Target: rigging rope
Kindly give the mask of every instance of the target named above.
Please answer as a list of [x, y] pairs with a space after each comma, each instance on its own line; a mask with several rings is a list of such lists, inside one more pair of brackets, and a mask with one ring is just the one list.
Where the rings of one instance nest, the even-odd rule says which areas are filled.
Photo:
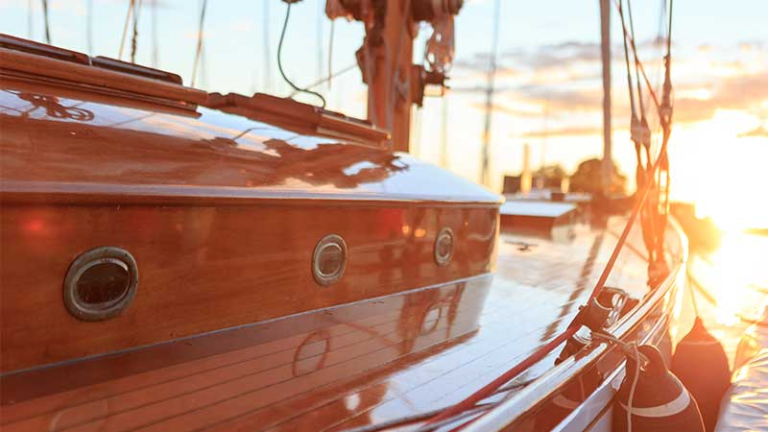
[[[578, 315], [565, 330], [500, 376], [484, 386], [471, 395], [445, 411], [429, 420], [425, 425], [430, 425], [450, 419], [474, 407], [478, 403], [492, 395], [497, 389], [537, 363], [542, 360], [557, 347], [574, 335], [582, 326]], [[597, 282], [586, 303], [590, 304], [600, 294], [610, 274], [625, 243], [630, 231], [647, 200], [652, 183], [647, 181], [641, 190], [640, 199], [636, 201], [628, 220]], [[635, 44], [622, 19], [622, 26], [625, 38], [629, 41], [637, 60], [636, 65], [643, 77], [646, 85], [662, 122], [665, 126], [664, 136], [659, 154], [651, 166], [650, 173], [652, 178], [662, 166], [667, 164], [666, 154], [671, 132], [671, 113], [664, 119], [665, 114], [637, 53]], [[665, 87], [665, 97], [672, 84], [668, 82], [670, 75], [667, 67]], [[667, 65], [671, 59], [670, 44], [668, 40]], [[457, 429], [463, 428], [478, 418], [459, 426]], [[618, 0], [614, 0], [615, 5], [621, 10]], [[671, 38], [671, 28], [667, 35]], [[670, 12], [670, 27], [671, 25], [671, 10]]]
[[[349, 65], [314, 82], [310, 84], [305, 87], [307, 89], [311, 89], [320, 85], [327, 82], [330, 84], [331, 80], [348, 72], [352, 70], [357, 69], [358, 65], [355, 61], [355, 63]], [[289, 96], [291, 98], [301, 91], [293, 91]]]
[[495, 0], [494, 7], [493, 28], [488, 68], [486, 75], [486, 85], [484, 109], [482, 144], [481, 173], [481, 183], [485, 185], [489, 184], [488, 180], [490, 163], [490, 154], [492, 127], [493, 99], [495, 90], [495, 78], [498, 66], [497, 62], [501, 13], [501, 0]]
[[195, 56], [194, 60], [193, 67], [191, 82], [191, 87], [194, 87], [196, 82], [198, 67], [200, 60], [203, 47], [204, 29], [204, 22], [206, 14], [207, 4], [207, 0], [203, 0], [199, 21], [199, 24], [197, 36], [197, 43]]
[[[627, 47], [627, 40], [626, 35], [623, 39], [624, 49], [624, 53], [626, 66], [628, 87], [629, 93], [632, 121], [634, 123], [637, 117], [636, 109], [636, 105], [634, 99], [634, 86], [632, 77], [629, 56], [629, 51]], [[619, 13], [622, 18], [622, 25], [623, 23], [623, 9], [622, 5], [621, 0], [619, 0]]]
[[[650, 165], [651, 158], [650, 154], [651, 136], [651, 131], [647, 120], [645, 104], [643, 101], [643, 95], [642, 86], [640, 81], [639, 60], [637, 50], [633, 50], [633, 54], [635, 66], [635, 72], [637, 91], [637, 100], [640, 113], [639, 118], [639, 123], [636, 125], [633, 124], [633, 138], [641, 145], [645, 148], [647, 166]], [[635, 35], [633, 21], [633, 16], [631, 4], [631, 0], [627, 0], [627, 9], [629, 17], [631, 34], [631, 38], [635, 41]], [[625, 42], [624, 47], [626, 53], [627, 47]], [[621, 17], [623, 23], [625, 17]], [[638, 163], [642, 162], [638, 159]]]
[[[643, 101], [643, 95], [641, 83], [638, 78], [637, 83], [637, 89], [638, 101], [640, 112], [641, 121], [645, 121], [646, 114], [645, 111], [645, 107]], [[631, 5], [631, 0], [627, 0], [627, 9], [629, 17], [631, 36], [634, 41], [635, 35], [633, 21], [633, 17]], [[639, 76], [638, 56], [636, 51], [633, 51], [635, 63], [635, 70], [636, 76]], [[625, 44], [625, 51], [626, 49], [626, 42]]]
[[123, 52], [124, 47], [130, 22], [134, 9], [135, 4], [135, 0], [130, 0], [126, 16], [118, 54], [118, 60], [122, 60]]
[[[651, 163], [650, 146], [650, 131], [646, 118], [644, 105], [642, 101], [642, 87], [640, 77], [637, 52], [633, 50], [633, 56], [635, 64], [635, 70], [637, 85], [637, 97], [641, 115], [638, 117], [634, 96], [634, 87], [627, 43], [627, 37], [626, 32], [623, 38], [624, 55], [626, 66], [628, 86], [631, 108], [630, 135], [635, 147], [636, 159], [636, 177], [637, 189], [641, 188], [648, 182], [653, 184], [654, 178], [648, 171]], [[655, 203], [651, 202], [642, 209], [640, 215], [642, 228], [642, 236], [649, 258], [649, 265], [657, 265], [658, 257], [656, 253], [657, 233], [654, 222], [655, 217], [652, 211]], [[631, 37], [634, 41], [635, 37], [630, 0], [627, 0], [627, 7], [630, 21]], [[619, 0], [619, 15], [624, 29], [625, 27], [623, 1]], [[642, 150], [645, 150], [646, 164], [643, 163]]]
[[[657, 26], [658, 29], [656, 38], [654, 41], [654, 45], [660, 48], [659, 56], [663, 58], [665, 46], [659, 41], [666, 40], [667, 12], [667, 0], [660, 0], [659, 19]], [[655, 87], [656, 91], [659, 91], [662, 84], [661, 80], [663, 64], [664, 62], [660, 61], [654, 75]], [[645, 105], [650, 105], [650, 95], [646, 95]]]
[[[327, 79], [328, 86], [328, 90], [330, 90], [332, 86], [332, 78], [334, 78], [333, 69], [333, 50], [335, 38], [335, 19], [332, 19], [330, 26], [329, 43], [328, 52], [329, 50], [328, 59], [328, 65], [327, 63], [328, 71], [328, 81]], [[356, 62], [353, 66], [357, 66]], [[310, 88], [314, 86], [310, 86]]]
[[282, 50], [287, 28], [289, 22], [292, 3], [288, 3], [287, 6], [284, 23], [282, 29], [278, 45], [277, 60], [279, 72], [287, 84], [297, 92], [313, 95], [319, 98], [321, 102], [321, 108], [326, 108], [326, 99], [319, 93], [305, 88], [301, 88], [294, 84], [287, 76], [284, 71], [282, 64]]
[[[653, 282], [668, 271], [664, 258], [664, 234], [666, 227], [669, 209], [670, 176], [668, 155], [660, 151], [657, 160], [660, 164], [658, 171], [647, 169], [644, 175], [638, 174], [638, 187], [641, 180], [650, 184], [655, 187], [657, 191], [651, 201], [642, 212], [643, 226], [643, 238], [651, 260], [649, 267], [649, 282]], [[661, 103], [659, 100], [640, 60], [635, 41], [634, 32], [628, 31], [624, 17], [621, 0], [613, 0], [620, 14], [625, 40], [629, 40], [634, 56], [638, 82], [639, 83], [641, 73], [655, 104], [663, 134], [663, 141], [667, 141], [671, 132], [672, 105], [671, 98], [671, 77], [670, 73], [671, 51], [672, 0], [670, 0], [669, 25], [667, 33], [667, 52], [664, 59], [665, 69], [665, 78]], [[642, 130], [632, 130], [632, 140], [635, 141], [637, 156], [640, 157], [637, 147], [640, 140], [646, 150], [646, 160], [651, 161], [650, 140], [650, 130], [646, 121], [641, 124]], [[643, 164], [638, 158], [638, 169]], [[630, 26], [632, 25], [631, 8], [630, 11]], [[625, 44], [625, 56], [629, 55]], [[636, 120], [633, 116], [633, 127]]]
[[[665, 58], [665, 79], [663, 87], [662, 102], [659, 114], [665, 141], [668, 140], [671, 133], [671, 129], [673, 110], [671, 75], [671, 43], [672, 21], [672, 10], [673, 0], [670, 0], [670, 5], [667, 44], [667, 52]], [[664, 245], [664, 233], [667, 223], [669, 211], [670, 187], [670, 181], [669, 162], [668, 155], [665, 153], [660, 155], [662, 165], [659, 172], [658, 185], [663, 188], [663, 196], [659, 197], [660, 202], [656, 203], [657, 216], [658, 220], [656, 222], [658, 232], [657, 247], [657, 254], [663, 255]], [[660, 182], [664, 176], [664, 183]]]
[[42, 4], [44, 19], [45, 31], [46, 43], [50, 45], [51, 43], [51, 39], [49, 21], [49, 15], [48, 0], [42, 0]]
[[[544, 345], [539, 348], [519, 363], [471, 395], [445, 411], [429, 420], [426, 424], [432, 424], [446, 420], [474, 407], [477, 403], [491, 396], [497, 388], [510, 381], [526, 370], [542, 360], [556, 348], [574, 335], [581, 327], [581, 323], [575, 319], [564, 331]], [[641, 199], [637, 201], [604, 269], [588, 299], [585, 303], [589, 304], [600, 294], [614, 266], [637, 216], [646, 200], [650, 187], [650, 182], [643, 188]], [[660, 159], [657, 159], [653, 166], [654, 171], [658, 168]], [[662, 153], [666, 152], [666, 140], [662, 145]]]
[[142, 0], [138, 0], [138, 3], [135, 7], [133, 14], [133, 31], [131, 45], [131, 63], [135, 63], [136, 61], [137, 44], [138, 38], [138, 30], [139, 14], [141, 10]]

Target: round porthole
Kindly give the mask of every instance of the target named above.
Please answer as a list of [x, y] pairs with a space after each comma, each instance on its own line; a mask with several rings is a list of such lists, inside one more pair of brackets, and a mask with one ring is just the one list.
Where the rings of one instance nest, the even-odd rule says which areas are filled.
[[346, 266], [347, 252], [347, 248], [343, 239], [337, 235], [328, 235], [319, 241], [315, 248], [313, 255], [312, 266], [313, 277], [318, 284], [325, 286], [332, 284], [339, 280], [343, 275]]
[[86, 321], [95, 321], [107, 319], [118, 315], [129, 306], [135, 296], [138, 284], [138, 270], [134, 259], [128, 251], [114, 247], [101, 247], [83, 253], [72, 263], [67, 273], [64, 283], [64, 303], [70, 313], [77, 318]]
[[445, 266], [449, 264], [453, 255], [454, 243], [454, 239], [452, 231], [448, 228], [443, 228], [438, 234], [435, 241], [434, 250], [434, 258], [437, 264], [441, 266]]

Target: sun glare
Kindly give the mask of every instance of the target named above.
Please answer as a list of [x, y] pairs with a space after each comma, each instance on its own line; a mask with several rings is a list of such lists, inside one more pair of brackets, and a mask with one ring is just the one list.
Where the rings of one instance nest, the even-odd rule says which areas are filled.
[[709, 257], [709, 262], [695, 269], [707, 279], [706, 284], [717, 301], [716, 317], [722, 325], [733, 325], [739, 322], [739, 316], [753, 317], [759, 316], [768, 286], [768, 277], [764, 268], [764, 255], [768, 242], [768, 238], [750, 235], [739, 232], [729, 232], [724, 234], [720, 248], [714, 254]]
[[677, 186], [687, 195], [692, 196], [697, 208], [697, 217], [711, 217], [718, 227], [725, 231], [740, 231], [751, 228], [768, 228], [768, 202], [765, 198], [768, 193], [768, 138], [760, 137], [737, 137], [739, 131], [754, 129], [754, 123], [745, 121], [745, 116], [732, 113], [719, 113], [712, 121], [700, 125], [687, 133], [682, 133], [678, 140], [687, 146], [685, 151], [677, 154], [676, 165], [679, 174]]

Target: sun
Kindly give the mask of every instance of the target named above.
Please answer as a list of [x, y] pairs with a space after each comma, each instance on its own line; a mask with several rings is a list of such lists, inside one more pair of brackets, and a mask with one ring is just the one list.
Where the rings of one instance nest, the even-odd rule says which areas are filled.
[[740, 231], [752, 228], [768, 228], [768, 154], [768, 137], [739, 137], [737, 131], [745, 128], [738, 115], [719, 115], [709, 121], [681, 134], [676, 141], [686, 148], [676, 155], [675, 162], [678, 176], [673, 181], [679, 180], [672, 188], [679, 187], [687, 195], [692, 197], [696, 205], [698, 217], [710, 217], [718, 227], [725, 231]]

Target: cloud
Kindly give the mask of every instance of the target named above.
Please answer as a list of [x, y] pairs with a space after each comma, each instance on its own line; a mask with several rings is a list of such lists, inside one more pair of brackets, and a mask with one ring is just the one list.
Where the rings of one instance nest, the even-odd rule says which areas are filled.
[[502, 54], [501, 58], [514, 60], [516, 64], [522, 64], [531, 69], [538, 70], [555, 67], [560, 67], [580, 62], [596, 62], [601, 60], [601, 49], [599, 44], [571, 41], [556, 44], [544, 45], [528, 49], [526, 48], [509, 50]]
[[[494, 114], [496, 113], [515, 117], [538, 118], [542, 117], [542, 112], [535, 110], [525, 110], [514, 108], [508, 106], [497, 102], [498, 103], [493, 103], [491, 107]], [[485, 103], [475, 102], [468, 105], [478, 110], [485, 111], [486, 107]]]
[[567, 127], [545, 130], [538, 130], [526, 132], [519, 135], [518, 136], [525, 138], [542, 138], [547, 137], [570, 136], [589, 136], [602, 134], [602, 128], [598, 127], [582, 126], [584, 127]]
[[524, 85], [515, 90], [515, 96], [527, 102], [536, 102], [540, 104], [549, 104], [550, 108], [554, 110], [571, 110], [576, 111], [593, 110], [601, 107], [602, 101], [602, 89], [591, 89], [587, 90], [577, 89], [565, 89], [560, 87], [539, 85], [533, 85]]
[[[487, 90], [487, 86], [483, 83], [477, 83], [474, 80], [473, 85], [469, 86], [450, 86], [450, 90], [452, 93], [473, 94], [485, 94]], [[509, 92], [514, 90], [516, 88], [514, 86], [504, 85], [494, 85], [494, 94], [500, 94]]]
[[[561, 43], [506, 50], [500, 54], [499, 72], [496, 78], [493, 111], [502, 115], [521, 118], [543, 117], [544, 106], [549, 105], [551, 125], [548, 135], [566, 135], [599, 134], [601, 124], [602, 96], [600, 45], [596, 43], [570, 41]], [[720, 110], [743, 111], [760, 117], [768, 105], [768, 74], [764, 73], [768, 56], [768, 44], [763, 42], [747, 41], [734, 45], [709, 45], [705, 47], [676, 47], [673, 68], [673, 84], [677, 92], [674, 118], [677, 123], [694, 123], [710, 119]], [[475, 96], [470, 106], [481, 112], [485, 110], [482, 97], [486, 91], [485, 76], [488, 65], [488, 52], [480, 52], [456, 62], [460, 72], [453, 82], [455, 92]], [[612, 111], [615, 128], [627, 127], [631, 116], [625, 78], [623, 46], [614, 46], [613, 51], [613, 82]], [[659, 40], [649, 39], [640, 44], [640, 53], [652, 83], [663, 77], [660, 56]], [[654, 129], [657, 122], [657, 116], [644, 88], [647, 113]], [[530, 131], [525, 137], [541, 137], [545, 131]], [[738, 51], [749, 51], [749, 56], [733, 56]], [[755, 130], [755, 135], [765, 130]]]
[[767, 128], [763, 125], [760, 126], [752, 130], [742, 133], [738, 135], [739, 138], [746, 137], [759, 137], [768, 138], [768, 128]]
[[754, 74], [731, 77], [721, 80], [713, 89], [711, 99], [702, 99], [685, 98], [676, 100], [674, 117], [678, 122], [693, 122], [706, 120], [712, 118], [717, 110], [737, 110], [749, 112], [758, 108], [763, 101], [768, 100], [768, 74]]

